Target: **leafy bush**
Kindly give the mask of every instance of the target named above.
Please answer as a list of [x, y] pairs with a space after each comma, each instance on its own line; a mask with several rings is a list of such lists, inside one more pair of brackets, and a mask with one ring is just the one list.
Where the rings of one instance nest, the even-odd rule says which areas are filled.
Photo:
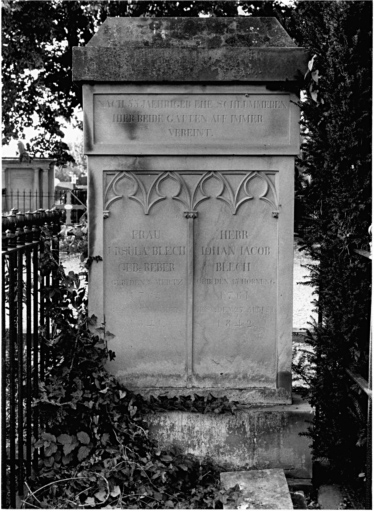
[[337, 469], [348, 477], [359, 474], [365, 463], [365, 410], [367, 399], [348, 376], [345, 369], [350, 367], [368, 379], [368, 358], [371, 278], [369, 261], [355, 253], [356, 249], [369, 249], [368, 229], [371, 222], [371, 94], [372, 73], [371, 62], [372, 2], [300, 2], [298, 10], [298, 23], [303, 44], [310, 52], [311, 59], [306, 77], [307, 98], [301, 103], [304, 134], [301, 157], [298, 164], [308, 179], [304, 193], [304, 204], [308, 218], [307, 233], [304, 239], [306, 250], [316, 263], [311, 265], [311, 283], [320, 292], [317, 303], [322, 321], [309, 330], [308, 339], [314, 350], [313, 363], [317, 369], [315, 377], [311, 379], [310, 400], [317, 410], [316, 419], [310, 432], [315, 457], [327, 457]]

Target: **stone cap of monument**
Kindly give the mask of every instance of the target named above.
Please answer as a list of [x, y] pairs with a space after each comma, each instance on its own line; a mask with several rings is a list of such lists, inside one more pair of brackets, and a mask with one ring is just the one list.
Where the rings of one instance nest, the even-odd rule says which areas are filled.
[[298, 47], [280, 24], [276, 18], [265, 17], [209, 18], [141, 18], [120, 17], [107, 19], [85, 47], [73, 47], [73, 80], [87, 82], [224, 82], [232, 81], [249, 82], [270, 82], [295, 81], [299, 72], [306, 73], [308, 56], [305, 49]]

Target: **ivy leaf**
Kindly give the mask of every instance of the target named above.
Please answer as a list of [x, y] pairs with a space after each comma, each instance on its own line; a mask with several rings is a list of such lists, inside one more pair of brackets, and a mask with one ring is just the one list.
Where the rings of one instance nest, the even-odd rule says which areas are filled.
[[117, 484], [116, 487], [115, 485], [112, 491], [111, 490], [110, 496], [114, 498], [119, 496], [121, 493], [120, 488]]
[[85, 502], [85, 505], [90, 506], [95, 506], [96, 504], [95, 499], [91, 497], [88, 497]]
[[122, 390], [120, 390], [119, 393], [120, 399], [124, 398], [127, 394], [127, 392]]
[[54, 454], [57, 450], [58, 449], [56, 444], [51, 444], [51, 445], [46, 448], [45, 447], [44, 454], [47, 457], [49, 457]]
[[51, 456], [47, 458], [44, 458], [43, 462], [46, 467], [52, 467], [54, 462], [54, 458], [55, 457]]
[[90, 438], [88, 434], [86, 432], [82, 431], [78, 433], [77, 436], [78, 439], [82, 444], [87, 445], [90, 443]]
[[78, 459], [80, 462], [87, 458], [90, 453], [91, 449], [89, 447], [85, 446], [81, 446], [78, 451], [78, 456], [77, 454]]
[[54, 457], [55, 462], [59, 462], [61, 460], [62, 456], [61, 451], [58, 450], [55, 454]]
[[109, 442], [110, 438], [110, 437], [109, 433], [104, 433], [101, 437], [101, 442], [105, 447], [108, 442]]
[[97, 499], [98, 501], [102, 503], [106, 501], [107, 497], [107, 492], [105, 490], [101, 490], [98, 492], [94, 494], [96, 495], [94, 495]]
[[65, 456], [69, 455], [78, 445], [79, 444], [72, 442], [74, 443], [69, 444], [65, 444], [63, 447], [63, 451]]
[[66, 455], [62, 457], [62, 462], [64, 465], [68, 465], [72, 460], [73, 458], [72, 454], [67, 455], [66, 457]]
[[72, 440], [72, 437], [69, 435], [65, 434], [61, 434], [57, 439], [57, 441], [61, 444], [65, 445], [67, 444], [71, 444]]
[[41, 434], [41, 438], [44, 440], [49, 441], [56, 442], [56, 437], [53, 435], [45, 432]]
[[88, 318], [88, 321], [89, 325], [96, 325], [97, 321], [97, 316], [93, 314], [94, 315], [90, 315], [92, 316]]
[[39, 439], [35, 444], [34, 446], [36, 450], [37, 449], [40, 448], [44, 446], [44, 441], [41, 439]]
[[105, 336], [107, 341], [108, 341], [114, 338], [115, 337], [114, 334], [108, 331], [105, 331]]

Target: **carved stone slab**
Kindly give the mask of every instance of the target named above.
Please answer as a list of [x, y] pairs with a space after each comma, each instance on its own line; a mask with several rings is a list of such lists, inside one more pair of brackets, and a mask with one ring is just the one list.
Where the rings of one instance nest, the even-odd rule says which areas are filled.
[[278, 197], [276, 172], [212, 172], [168, 172], [156, 173], [121, 171], [104, 173], [104, 202], [104, 291], [106, 307], [106, 322], [120, 344], [113, 347], [117, 355], [111, 366], [117, 375], [133, 387], [145, 388], [149, 387], [246, 388], [276, 388], [277, 366], [277, 333], [276, 328], [278, 268]]

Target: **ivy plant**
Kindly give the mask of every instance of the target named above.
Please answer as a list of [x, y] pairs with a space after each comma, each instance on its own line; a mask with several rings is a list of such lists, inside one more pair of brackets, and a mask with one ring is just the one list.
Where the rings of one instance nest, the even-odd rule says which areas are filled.
[[72, 272], [66, 275], [63, 268], [55, 261], [51, 252], [47, 250], [41, 261], [40, 273], [52, 271], [59, 276], [59, 284], [44, 288], [47, 311], [52, 323], [51, 335], [41, 331], [41, 338], [50, 363], [46, 369], [45, 376], [33, 405], [38, 414], [42, 429], [33, 446], [38, 452], [38, 468], [26, 484], [28, 491], [24, 501], [25, 508], [156, 508], [162, 509], [221, 508], [230, 503], [234, 505], [241, 495], [237, 487], [225, 492], [221, 489], [219, 481], [220, 468], [207, 460], [202, 462], [191, 456], [184, 455], [175, 447], [161, 451], [149, 437], [144, 414], [157, 409], [179, 409], [218, 413], [233, 410], [234, 405], [227, 400], [193, 396], [173, 399], [162, 397], [147, 401], [124, 387], [105, 368], [106, 361], [116, 356], [106, 345], [111, 336], [95, 317], [87, 315], [86, 280]]

